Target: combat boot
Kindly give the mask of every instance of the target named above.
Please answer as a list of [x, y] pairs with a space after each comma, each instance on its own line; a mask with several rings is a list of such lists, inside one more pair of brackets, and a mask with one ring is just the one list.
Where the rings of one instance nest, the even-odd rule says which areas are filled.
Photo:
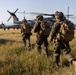
[[74, 67], [76, 73], [76, 61], [74, 60], [73, 59], [72, 63]]

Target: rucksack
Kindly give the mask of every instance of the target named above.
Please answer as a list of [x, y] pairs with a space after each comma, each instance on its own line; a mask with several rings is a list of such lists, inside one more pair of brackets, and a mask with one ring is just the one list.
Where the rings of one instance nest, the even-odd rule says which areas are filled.
[[40, 26], [41, 27], [40, 32], [41, 35], [44, 35], [48, 37], [50, 33], [51, 30], [50, 25], [47, 21], [41, 21]]
[[70, 21], [66, 20], [61, 23], [60, 32], [60, 37], [61, 37], [63, 41], [67, 41], [68, 42], [73, 40], [74, 38], [74, 24]]
[[39, 33], [40, 29], [40, 23], [38, 22], [36, 22], [33, 29], [36, 34], [36, 32]]
[[26, 25], [22, 25], [23, 31], [25, 34], [30, 34], [31, 32], [31, 28], [29, 24], [27, 23]]

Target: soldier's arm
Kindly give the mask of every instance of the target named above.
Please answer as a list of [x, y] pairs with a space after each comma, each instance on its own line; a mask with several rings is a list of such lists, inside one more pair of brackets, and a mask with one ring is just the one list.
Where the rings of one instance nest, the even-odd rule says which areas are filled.
[[32, 35], [32, 31], [31, 33], [32, 29], [32, 28], [30, 24], [28, 24], [29, 26], [30, 31], [30, 35]]
[[30, 24], [28, 23], [27, 22], [28, 26], [28, 27], [30, 31], [30, 35], [32, 35], [32, 31], [31, 33], [32, 29], [32, 28]]
[[21, 34], [23, 32], [22, 28], [22, 24], [21, 27]]
[[23, 25], [21, 25], [21, 33], [25, 32], [24, 31]]
[[51, 31], [51, 40], [50, 38], [51, 42], [55, 36], [56, 38], [56, 35], [58, 32], [60, 28], [60, 24], [58, 23], [56, 23], [52, 26]]
[[37, 21], [34, 26], [34, 28], [33, 28], [35, 33], [39, 31], [39, 27], [40, 25]]

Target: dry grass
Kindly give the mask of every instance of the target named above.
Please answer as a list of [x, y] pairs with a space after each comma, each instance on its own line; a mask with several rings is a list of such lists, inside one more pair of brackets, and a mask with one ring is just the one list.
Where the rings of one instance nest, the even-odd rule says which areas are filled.
[[[21, 39], [22, 39], [21, 35], [20, 30], [9, 30], [3, 31], [5, 30], [0, 30], [0, 75], [75, 75], [76, 73], [75, 73], [72, 65], [70, 66], [66, 66], [68, 65], [68, 61], [64, 58], [65, 59], [61, 58], [61, 65], [60, 69], [55, 69], [53, 65], [52, 57], [52, 53], [53, 49], [52, 43], [50, 44], [49, 45], [49, 53], [50, 51], [49, 55], [50, 54], [49, 58], [47, 58], [43, 50], [42, 54], [39, 54], [36, 49], [35, 46], [36, 41], [36, 37], [34, 33], [31, 37], [31, 42], [32, 46], [33, 46], [31, 51], [28, 51], [28, 49], [24, 47], [23, 43]], [[76, 57], [76, 39], [75, 39], [71, 42], [70, 43], [73, 55]], [[76, 34], [75, 35], [76, 37]]]

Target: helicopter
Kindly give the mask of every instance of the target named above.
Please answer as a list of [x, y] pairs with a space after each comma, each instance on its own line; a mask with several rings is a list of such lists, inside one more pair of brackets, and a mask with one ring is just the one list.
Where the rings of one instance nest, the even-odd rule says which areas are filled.
[[[8, 24], [4, 24], [3, 21], [1, 25], [0, 23], [0, 28], [3, 28], [4, 30], [13, 28], [14, 29], [20, 29], [21, 27], [22, 21], [19, 21], [19, 19], [16, 15], [16, 13], [21, 13], [19, 14], [23, 13], [24, 14], [24, 18], [25, 18], [25, 14], [39, 15], [40, 14], [44, 16], [52, 16], [50, 17], [45, 17], [44, 20], [48, 21], [51, 27], [55, 21], [55, 20], [54, 16], [53, 18], [54, 14], [50, 14], [38, 13], [33, 12], [27, 13], [24, 12], [26, 11], [22, 12], [16, 12], [20, 9], [17, 8], [14, 12], [10, 12], [8, 9], [7, 11], [10, 15], [10, 16], [7, 21], [8, 23], [10, 19], [13, 18], [13, 23], [9, 25]], [[36, 21], [36, 19], [32, 19], [34, 20], [27, 20], [27, 21], [30, 25], [32, 29]]]
[[[12, 17], [13, 19], [13, 24], [10, 26], [4, 26], [6, 25], [2, 23], [2, 27], [3, 27], [5, 31], [6, 28], [9, 29], [11, 28], [16, 29], [14, 28], [19, 29], [21, 28], [22, 21], [19, 21], [19, 19], [16, 15], [16, 13], [24, 14], [24, 18], [25, 18], [25, 14], [38, 15], [43, 15], [44, 16], [44, 20], [46, 20], [50, 25], [50, 27], [54, 24], [55, 20], [55, 16], [54, 15], [56, 14], [51, 14], [39, 13], [33, 12], [25, 13], [25, 11], [23, 12], [16, 12], [20, 9], [17, 8], [14, 12], [10, 12], [8, 9], [7, 11], [10, 15], [10, 16], [7, 21], [8, 22]], [[27, 20], [27, 22], [31, 25], [32, 29], [36, 21], [36, 19], [32, 19], [34, 20]], [[68, 9], [68, 14], [64, 16], [68, 17], [67, 18], [68, 20], [70, 16], [74, 16], [73, 15], [69, 14], [69, 6]], [[76, 19], [74, 17], [72, 18]], [[48, 17], [45, 17], [46, 16]]]

